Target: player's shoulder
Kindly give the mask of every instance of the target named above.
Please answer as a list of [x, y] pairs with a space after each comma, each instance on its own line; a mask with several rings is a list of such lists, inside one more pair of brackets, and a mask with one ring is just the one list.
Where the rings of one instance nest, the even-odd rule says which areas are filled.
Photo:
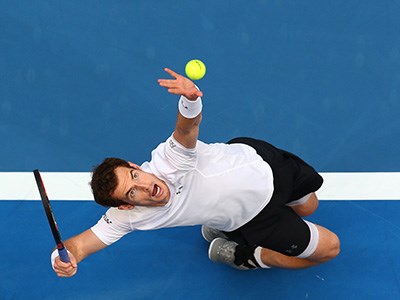
[[116, 207], [111, 207], [104, 213], [102, 217], [103, 221], [107, 223], [108, 224], [120, 224], [118, 225], [130, 223], [129, 222], [130, 218], [130, 210], [123, 210], [119, 209]]

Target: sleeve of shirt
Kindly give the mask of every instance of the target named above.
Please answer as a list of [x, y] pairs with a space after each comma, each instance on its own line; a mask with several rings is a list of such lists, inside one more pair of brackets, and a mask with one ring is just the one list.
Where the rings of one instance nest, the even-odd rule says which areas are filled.
[[107, 245], [110, 245], [118, 240], [128, 233], [134, 231], [131, 229], [129, 217], [129, 211], [121, 210], [116, 209], [118, 208], [110, 208], [91, 229], [94, 234], [104, 243]]
[[167, 140], [165, 147], [165, 155], [169, 162], [176, 168], [180, 170], [190, 170], [196, 167], [197, 161], [197, 148], [189, 149], [186, 148], [182, 145], [171, 135]]

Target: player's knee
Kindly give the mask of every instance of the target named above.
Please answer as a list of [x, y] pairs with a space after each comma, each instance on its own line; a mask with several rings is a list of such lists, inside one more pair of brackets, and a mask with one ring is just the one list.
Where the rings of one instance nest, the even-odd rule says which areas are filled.
[[340, 251], [340, 241], [337, 235], [333, 233], [331, 233], [331, 235], [328, 241], [326, 246], [325, 244], [325, 249], [324, 253], [321, 258], [321, 262], [325, 262], [333, 259], [339, 255]]
[[291, 206], [292, 208], [299, 216], [304, 217], [308, 216], [314, 213], [317, 209], [319, 205], [319, 201], [315, 193], [311, 193], [307, 201], [301, 205]]
[[298, 215], [302, 217], [310, 216], [312, 214], [317, 210], [318, 206], [318, 202], [317, 201], [309, 204], [310, 205], [300, 207], [300, 206], [296, 209], [295, 210]]
[[312, 193], [310, 196], [309, 203], [310, 201], [309, 215], [315, 212], [317, 209], [319, 205], [319, 201], [315, 193]]
[[316, 262], [321, 263], [326, 262], [333, 259], [339, 255], [340, 251], [340, 241], [337, 235], [325, 228], [318, 226], [319, 234], [319, 240], [318, 245], [316, 250], [310, 257], [310, 259]]
[[332, 259], [338, 256], [340, 252], [340, 240], [336, 234], [332, 233], [333, 235], [332, 239], [331, 240], [331, 245], [329, 253], [329, 258]]

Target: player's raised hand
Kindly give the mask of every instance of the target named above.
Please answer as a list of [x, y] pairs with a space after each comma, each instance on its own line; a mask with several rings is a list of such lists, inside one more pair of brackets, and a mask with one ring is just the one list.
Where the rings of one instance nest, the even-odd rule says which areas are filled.
[[179, 74], [168, 68], [163, 69], [175, 79], [159, 79], [158, 82], [160, 86], [167, 88], [169, 93], [174, 94], [186, 96], [185, 97], [190, 100], [195, 100], [199, 97], [203, 97], [203, 94], [195, 85], [191, 80]]
[[72, 253], [69, 253], [70, 262], [66, 263], [62, 261], [61, 260], [59, 256], [56, 257], [54, 263], [53, 268], [56, 274], [60, 277], [70, 277], [76, 274], [78, 269], [77, 261], [76, 260]]

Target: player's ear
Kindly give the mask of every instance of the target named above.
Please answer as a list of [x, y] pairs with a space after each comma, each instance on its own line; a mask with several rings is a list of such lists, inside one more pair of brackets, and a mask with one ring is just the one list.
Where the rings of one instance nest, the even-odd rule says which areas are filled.
[[136, 169], [141, 170], [141, 167], [138, 165], [131, 162], [128, 162], [128, 163], [132, 168]]
[[118, 209], [121, 210], [132, 210], [134, 207], [134, 205], [128, 204], [122, 204], [118, 206]]

